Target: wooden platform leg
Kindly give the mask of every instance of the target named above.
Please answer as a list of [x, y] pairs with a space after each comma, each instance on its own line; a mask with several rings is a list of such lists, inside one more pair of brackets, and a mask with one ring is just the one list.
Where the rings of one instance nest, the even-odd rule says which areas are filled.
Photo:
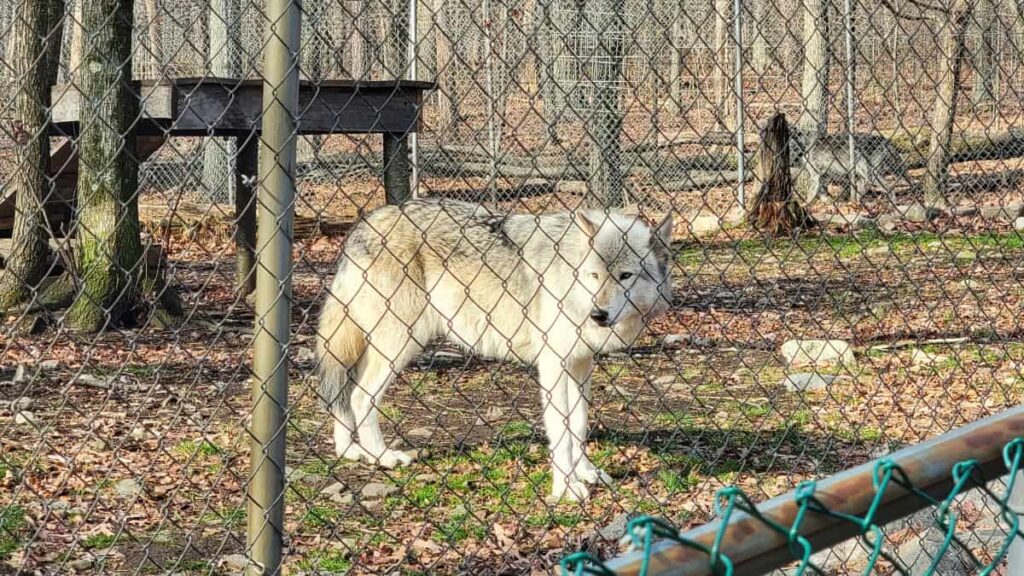
[[400, 204], [411, 198], [409, 146], [407, 134], [392, 134], [384, 133], [383, 138], [383, 159], [384, 163], [383, 180], [387, 204]]
[[255, 260], [256, 228], [256, 205], [255, 194], [258, 165], [258, 148], [259, 138], [254, 134], [237, 137], [237, 153], [235, 157], [235, 176], [236, 180], [235, 209], [236, 224], [234, 231], [234, 240], [236, 247], [236, 285], [243, 295], [250, 295], [256, 288]]

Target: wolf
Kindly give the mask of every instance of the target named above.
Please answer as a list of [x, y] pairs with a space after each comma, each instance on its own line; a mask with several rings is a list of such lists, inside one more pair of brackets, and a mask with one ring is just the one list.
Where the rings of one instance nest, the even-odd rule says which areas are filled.
[[849, 137], [846, 133], [820, 135], [813, 131], [794, 130], [792, 161], [801, 165], [807, 172], [810, 180], [805, 199], [807, 204], [812, 203], [828, 184], [834, 182], [842, 184], [847, 192], [852, 191], [853, 200], [859, 201], [871, 188], [884, 190], [891, 189], [881, 178], [886, 175], [895, 175], [904, 182], [908, 181], [907, 166], [903, 157], [891, 140], [878, 134], [854, 133], [853, 185], [851, 181]]
[[585, 454], [591, 379], [596, 354], [624, 349], [633, 343], [651, 319], [668, 309], [672, 297], [670, 248], [671, 212], [656, 227], [615, 211], [579, 211], [544, 215], [500, 214], [479, 205], [449, 200], [418, 199], [372, 211], [351, 230], [319, 319], [315, 350], [320, 374], [319, 395], [334, 419], [334, 443], [337, 456], [390, 468], [411, 463], [411, 455], [388, 447], [379, 428], [378, 409], [390, 382], [433, 340], [444, 338], [476, 356], [531, 364], [537, 369], [553, 475], [552, 499], [584, 500], [590, 495], [587, 485], [611, 481]]

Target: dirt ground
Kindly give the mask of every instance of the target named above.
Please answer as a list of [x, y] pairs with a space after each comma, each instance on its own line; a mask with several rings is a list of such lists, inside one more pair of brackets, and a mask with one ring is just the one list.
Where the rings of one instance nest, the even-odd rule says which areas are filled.
[[[485, 362], [443, 347], [422, 358], [389, 392], [383, 414], [385, 433], [421, 454], [409, 468], [386, 472], [335, 459], [324, 415], [313, 399], [312, 324], [344, 238], [307, 239], [297, 244], [290, 418], [288, 424], [287, 563], [289, 573], [543, 573], [571, 551], [588, 548], [603, 556], [617, 553], [616, 537], [598, 532], [624, 514], [655, 514], [685, 528], [709, 520], [716, 489], [737, 484], [756, 501], [784, 493], [802, 480], [827, 476], [898, 447], [920, 441], [1024, 401], [1024, 338], [1019, 323], [1024, 287], [1020, 282], [1024, 242], [1008, 223], [945, 217], [929, 224], [904, 226], [894, 232], [832, 230], [767, 241], [737, 227], [698, 239], [679, 233], [676, 249], [675, 304], [631, 353], [602, 357], [597, 374], [590, 454], [616, 481], [583, 504], [549, 504], [550, 477], [533, 374], [523, 367]], [[177, 228], [167, 246], [171, 279], [184, 296], [191, 316], [183, 329], [115, 331], [96, 337], [51, 331], [0, 341], [5, 382], [0, 385], [0, 553], [6, 570], [47, 573], [228, 573], [245, 544], [245, 483], [249, 474], [248, 413], [253, 310], [232, 292], [233, 254], [225, 238]], [[853, 344], [856, 362], [817, 369], [837, 379], [821, 392], [792, 393], [781, 384], [789, 369], [778, 351], [784, 341], [804, 338], [840, 338]], [[377, 189], [369, 182], [364, 193], [346, 184], [347, 198], [372, 198]], [[1019, 197], [1017, 188], [995, 188], [991, 200]]]

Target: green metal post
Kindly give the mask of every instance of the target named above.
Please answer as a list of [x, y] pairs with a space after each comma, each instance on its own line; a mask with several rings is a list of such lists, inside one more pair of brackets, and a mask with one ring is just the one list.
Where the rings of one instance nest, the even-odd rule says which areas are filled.
[[281, 571], [284, 525], [285, 421], [287, 410], [288, 375], [287, 350], [290, 338], [291, 262], [295, 194], [296, 138], [295, 115], [298, 109], [299, 78], [296, 57], [299, 52], [300, 8], [296, 0], [266, 0], [268, 24], [264, 66], [262, 142], [259, 164], [258, 203], [260, 207], [257, 243], [256, 326], [254, 349], [253, 405], [250, 449], [252, 470], [249, 485], [248, 527], [249, 575], [279, 575]]

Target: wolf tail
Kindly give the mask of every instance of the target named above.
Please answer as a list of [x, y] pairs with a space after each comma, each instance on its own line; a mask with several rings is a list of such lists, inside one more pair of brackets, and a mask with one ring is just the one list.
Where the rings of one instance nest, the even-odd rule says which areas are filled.
[[355, 383], [354, 377], [357, 363], [367, 348], [365, 333], [350, 318], [343, 303], [339, 302], [336, 297], [329, 295], [322, 311], [317, 331], [315, 352], [319, 375], [319, 395], [321, 403], [329, 410], [335, 409], [348, 410]]

